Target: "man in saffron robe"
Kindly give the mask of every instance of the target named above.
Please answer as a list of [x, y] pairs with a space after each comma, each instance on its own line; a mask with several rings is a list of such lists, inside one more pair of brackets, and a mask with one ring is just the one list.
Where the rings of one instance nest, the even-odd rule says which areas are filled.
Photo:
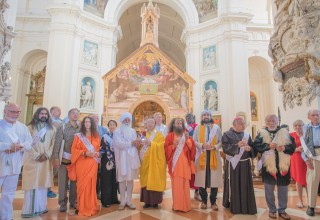
[[246, 125], [243, 118], [238, 117], [233, 120], [233, 127], [223, 134], [222, 139], [222, 147], [224, 152], [227, 156], [227, 160], [224, 169], [224, 180], [223, 203], [224, 208], [230, 208], [231, 213], [236, 214], [255, 214], [257, 213], [251, 168], [251, 158], [255, 158], [255, 154], [252, 147], [251, 147], [253, 143], [249, 134], [245, 132]]
[[[284, 211], [287, 207], [288, 195], [288, 186], [290, 183], [290, 156], [295, 152], [295, 144], [294, 140], [290, 135], [286, 127], [278, 126], [278, 117], [275, 115], [267, 115], [265, 119], [266, 124], [266, 128], [261, 129], [255, 139], [253, 146], [255, 151], [262, 153], [262, 156], [260, 160], [257, 164], [257, 168], [259, 171], [262, 167], [262, 179], [264, 183], [265, 195], [269, 210], [269, 217], [274, 219], [277, 218], [277, 211], [279, 216], [284, 219], [290, 219], [290, 216]], [[276, 209], [274, 191], [275, 185], [277, 185], [277, 190], [279, 207]]]
[[195, 186], [199, 187], [199, 191], [202, 201], [200, 208], [205, 210], [207, 207], [208, 194], [206, 188], [211, 188], [210, 201], [212, 210], [217, 211], [218, 207], [216, 203], [218, 190], [218, 187], [222, 187], [222, 170], [221, 159], [219, 151], [221, 147], [221, 139], [222, 135], [221, 130], [219, 126], [213, 123], [212, 115], [210, 111], [204, 110], [201, 115], [201, 124], [196, 127], [193, 137], [195, 144], [197, 148], [196, 165], [197, 171], [195, 177]]
[[158, 209], [158, 204], [162, 203], [163, 196], [163, 192], [166, 187], [166, 161], [164, 149], [164, 138], [160, 131], [155, 130], [155, 120], [151, 118], [147, 120], [146, 125], [147, 127], [146, 136], [142, 138], [142, 147], [140, 150], [140, 155], [141, 163], [140, 172], [141, 194], [140, 201], [145, 203], [144, 208], [148, 208], [151, 206]]
[[172, 185], [173, 210], [187, 212], [191, 210], [190, 189], [189, 182], [191, 178], [191, 174], [195, 172], [194, 162], [195, 154], [195, 149], [194, 142], [185, 131], [184, 120], [181, 118], [174, 118], [171, 123], [169, 133], [166, 137], [165, 142], [165, 153]]

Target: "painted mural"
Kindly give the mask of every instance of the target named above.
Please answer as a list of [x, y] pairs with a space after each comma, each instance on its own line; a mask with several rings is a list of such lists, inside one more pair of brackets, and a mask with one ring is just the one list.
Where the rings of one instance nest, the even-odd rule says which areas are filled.
[[214, 81], [210, 80], [206, 82], [203, 88], [204, 88], [203, 94], [204, 108], [204, 109], [214, 112], [218, 111], [218, 96], [217, 83]]
[[198, 12], [199, 19], [200, 23], [217, 17], [218, 4], [218, 0], [193, 0], [194, 3]]
[[144, 100], [147, 101], [156, 101], [171, 112], [174, 115], [183, 115], [192, 110], [192, 85], [194, 84], [194, 80], [187, 74], [178, 69], [164, 54], [151, 44], [137, 50], [134, 54], [123, 61], [116, 67], [104, 76], [105, 86], [105, 94], [108, 94], [105, 98], [105, 107], [108, 114], [113, 114], [117, 115], [119, 107], [123, 107], [132, 106]]
[[82, 62], [85, 64], [94, 65], [92, 66], [97, 66], [98, 64], [98, 44], [87, 40], [84, 40], [83, 45]]
[[214, 45], [204, 48], [203, 49], [203, 70], [212, 69], [216, 67], [216, 45]]
[[257, 99], [256, 95], [252, 92], [250, 92], [250, 97], [251, 113], [251, 120], [254, 121], [258, 121], [258, 112], [257, 103]]
[[91, 13], [95, 15], [103, 18], [104, 16], [104, 11], [106, 6], [108, 2], [108, 0], [84, 0], [84, 10]]

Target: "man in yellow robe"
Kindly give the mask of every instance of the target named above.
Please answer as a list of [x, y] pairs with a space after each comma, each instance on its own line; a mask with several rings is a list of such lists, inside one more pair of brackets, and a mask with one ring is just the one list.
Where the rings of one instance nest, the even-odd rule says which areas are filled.
[[147, 120], [147, 129], [146, 136], [142, 138], [142, 146], [140, 150], [140, 155], [141, 163], [140, 172], [141, 192], [141, 196], [140, 201], [145, 203], [144, 208], [155, 207], [153, 208], [158, 208], [158, 204], [162, 203], [163, 196], [163, 192], [166, 187], [166, 161], [164, 147], [164, 138], [160, 131], [155, 130], [155, 120], [151, 118]]

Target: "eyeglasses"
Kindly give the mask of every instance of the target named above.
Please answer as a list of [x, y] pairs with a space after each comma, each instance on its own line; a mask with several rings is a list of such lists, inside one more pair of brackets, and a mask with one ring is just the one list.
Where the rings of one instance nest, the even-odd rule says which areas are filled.
[[21, 112], [21, 111], [7, 110], [9, 112], [13, 114], [20, 114]]

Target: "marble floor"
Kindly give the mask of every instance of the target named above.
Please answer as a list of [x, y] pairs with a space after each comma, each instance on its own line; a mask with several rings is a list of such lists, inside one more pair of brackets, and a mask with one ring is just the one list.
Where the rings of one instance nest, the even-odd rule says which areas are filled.
[[[172, 198], [171, 189], [168, 187], [164, 194], [164, 198], [163, 202], [158, 209], [149, 208], [145, 209], [142, 208], [143, 204], [139, 201], [140, 189], [139, 181], [135, 181], [133, 201], [137, 208], [136, 210], [130, 210], [118, 211], [116, 205], [106, 208], [102, 207], [98, 213], [94, 216], [89, 218], [76, 216], [73, 208], [64, 213], [60, 213], [57, 198], [48, 199], [48, 208], [49, 212], [33, 219], [60, 220], [86, 219], [101, 220], [119, 220], [117, 219], [126, 220], [141, 220], [139, 219], [148, 220], [165, 219], [172, 220], [186, 220], [190, 219], [195, 220], [210, 220], [208, 219], [225, 220], [229, 219], [232, 220], [259, 220], [268, 219], [268, 212], [266, 203], [264, 197], [264, 191], [261, 183], [255, 183], [255, 189], [256, 201], [258, 209], [258, 214], [252, 216], [248, 215], [234, 215], [229, 212], [229, 210], [222, 207], [222, 189], [219, 189], [217, 205], [219, 206], [219, 211], [213, 211], [210, 209], [203, 210], [199, 208], [200, 203], [193, 198], [193, 191], [190, 192], [192, 200], [192, 210], [187, 213], [172, 211]], [[297, 201], [297, 193], [293, 184], [289, 188], [289, 195], [287, 213], [291, 216], [293, 220], [312, 219], [320, 219], [320, 197], [318, 197], [316, 213], [316, 217], [310, 217], [305, 214], [306, 208], [299, 209], [296, 205]], [[14, 220], [21, 220], [21, 213], [23, 202], [23, 191], [19, 190], [15, 193], [14, 208]], [[52, 189], [57, 193], [57, 186]], [[168, 179], [167, 186], [170, 186], [170, 180]], [[303, 197], [306, 204], [306, 196]]]

